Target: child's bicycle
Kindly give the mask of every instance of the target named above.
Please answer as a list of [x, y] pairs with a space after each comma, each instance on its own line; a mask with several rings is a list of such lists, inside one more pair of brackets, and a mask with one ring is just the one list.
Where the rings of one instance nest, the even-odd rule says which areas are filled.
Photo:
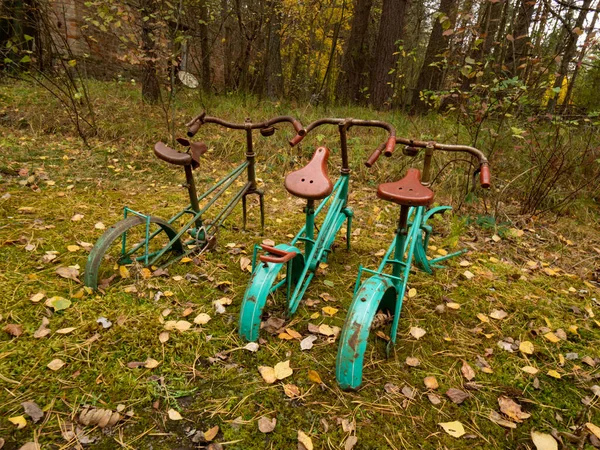
[[[426, 254], [432, 229], [426, 222], [433, 216], [452, 208], [448, 206], [441, 206], [429, 209], [435, 195], [429, 188], [431, 175], [430, 171], [433, 154], [437, 150], [468, 153], [479, 160], [479, 166], [474, 175], [479, 173], [481, 186], [487, 189], [490, 185], [490, 173], [487, 159], [481, 151], [473, 147], [458, 145], [449, 145], [396, 138], [397, 143], [406, 145], [403, 154], [415, 157], [421, 148], [425, 149], [423, 173], [414, 168], [409, 168], [405, 177], [398, 181], [379, 185], [377, 195], [380, 199], [400, 205], [399, 218], [394, 238], [377, 270], [373, 271], [360, 266], [355, 286], [353, 300], [341, 333], [336, 363], [336, 377], [339, 384], [343, 389], [357, 389], [362, 381], [363, 363], [369, 335], [375, 315], [380, 311], [393, 315], [389, 342], [386, 349], [389, 357], [391, 347], [396, 343], [399, 318], [413, 260], [421, 270], [431, 274], [434, 268], [441, 268], [440, 262], [464, 253], [460, 251], [428, 260]], [[381, 152], [375, 151], [365, 165], [369, 167], [377, 160]], [[361, 283], [362, 272], [368, 272], [373, 275]], [[391, 265], [391, 271], [385, 271]], [[386, 152], [387, 157], [392, 153]]]
[[[395, 144], [395, 129], [385, 122], [350, 119], [320, 119], [306, 127], [306, 133], [322, 125], [336, 125], [339, 129], [342, 164], [339, 178], [334, 185], [327, 175], [327, 162], [330, 151], [325, 147], [318, 147], [308, 165], [287, 175], [285, 181], [285, 187], [292, 195], [306, 200], [305, 215], [305, 224], [289, 244], [280, 244], [275, 246], [259, 245], [266, 254], [261, 254], [257, 265], [257, 255], [259, 247], [255, 246], [252, 259], [253, 273], [243, 298], [239, 321], [239, 335], [250, 342], [258, 339], [261, 318], [268, 296], [281, 287], [286, 286], [287, 302], [287, 315], [291, 316], [297, 309], [320, 264], [326, 262], [336, 236], [343, 224], [347, 221], [347, 246], [349, 250], [353, 212], [347, 205], [350, 172], [347, 145], [347, 130], [353, 126], [382, 128], [388, 131], [390, 137], [375, 150], [379, 153], [385, 149], [391, 153]], [[327, 213], [315, 236], [315, 219], [327, 205]], [[305, 135], [299, 134], [289, 142], [293, 146], [301, 141]], [[278, 274], [286, 264], [286, 276], [278, 280]], [[303, 243], [304, 253], [298, 247], [299, 242]], [[314, 202], [318, 200], [322, 200], [316, 209]]]
[[[91, 251], [86, 264], [84, 279], [85, 285], [95, 289], [98, 287], [98, 280], [109, 279], [123, 266], [138, 263], [144, 267], [160, 264], [164, 267], [193, 252], [198, 252], [214, 247], [218, 230], [237, 204], [242, 201], [243, 222], [244, 228], [246, 223], [246, 200], [248, 195], [259, 195], [261, 227], [264, 227], [264, 192], [256, 187], [255, 154], [253, 146], [253, 130], [258, 129], [263, 136], [271, 136], [275, 131], [274, 125], [283, 122], [291, 123], [299, 137], [305, 134], [303, 126], [294, 118], [287, 116], [280, 116], [265, 122], [253, 123], [248, 119], [243, 124], [233, 123], [202, 113], [187, 124], [189, 137], [193, 137], [204, 123], [214, 123], [230, 129], [244, 130], [246, 135], [246, 160], [200, 195], [196, 191], [193, 170], [201, 166], [200, 157], [209, 149], [203, 142], [192, 142], [182, 138], [176, 139], [180, 144], [188, 148], [186, 152], [177, 151], [160, 142], [155, 145], [154, 152], [157, 158], [172, 165], [183, 167], [186, 179], [186, 187], [190, 203], [168, 220], [135, 211], [124, 206], [124, 219], [109, 227], [98, 240]], [[233, 190], [231, 185], [245, 173], [247, 174], [247, 179], [243, 186], [235, 191], [230, 199], [209, 220], [205, 219], [206, 212], [227, 192]], [[186, 222], [179, 229], [175, 223], [183, 218]]]

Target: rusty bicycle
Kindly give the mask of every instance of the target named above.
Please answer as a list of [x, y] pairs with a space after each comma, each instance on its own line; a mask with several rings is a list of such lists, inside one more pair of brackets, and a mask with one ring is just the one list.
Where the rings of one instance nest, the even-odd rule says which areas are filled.
[[[84, 278], [85, 285], [96, 289], [100, 280], [116, 276], [121, 267], [134, 264], [146, 267], [157, 265], [164, 267], [192, 253], [211, 248], [215, 245], [217, 232], [238, 203], [242, 202], [243, 224], [245, 228], [247, 215], [247, 196], [257, 195], [259, 199], [261, 228], [264, 228], [264, 192], [257, 187], [253, 131], [258, 129], [263, 137], [274, 135], [278, 123], [290, 123], [299, 137], [306, 133], [300, 122], [289, 116], [280, 116], [264, 122], [252, 123], [249, 118], [243, 123], [232, 123], [216, 117], [207, 116], [204, 112], [187, 123], [187, 137], [194, 137], [204, 124], [216, 124], [229, 129], [244, 131], [246, 136], [245, 160], [198, 196], [193, 171], [201, 166], [201, 158], [209, 148], [202, 142], [192, 142], [184, 138], [177, 138], [178, 143], [188, 149], [183, 152], [173, 149], [161, 142], [155, 143], [154, 154], [159, 160], [184, 168], [189, 204], [169, 219], [165, 219], [136, 211], [125, 206], [123, 219], [108, 228], [98, 240], [91, 251], [87, 260]], [[233, 193], [222, 207], [207, 220], [206, 215], [226, 193]], [[234, 190], [234, 183], [246, 173], [246, 181], [239, 189]], [[180, 228], [175, 223], [183, 219], [184, 223]]]

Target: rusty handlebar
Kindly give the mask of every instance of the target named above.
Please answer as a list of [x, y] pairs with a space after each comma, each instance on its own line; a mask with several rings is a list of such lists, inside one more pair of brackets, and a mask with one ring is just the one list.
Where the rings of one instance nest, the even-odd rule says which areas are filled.
[[302, 124], [296, 119], [290, 116], [279, 116], [264, 122], [254, 123], [249, 121], [249, 119], [243, 123], [235, 123], [226, 121], [216, 117], [207, 116], [204, 111], [185, 125], [188, 128], [187, 135], [192, 138], [198, 131], [201, 126], [206, 123], [212, 123], [220, 125], [227, 128], [243, 130], [246, 129], [260, 129], [265, 136], [271, 135], [274, 130], [273, 125], [283, 122], [289, 122], [294, 128], [298, 136], [304, 136], [306, 131]]

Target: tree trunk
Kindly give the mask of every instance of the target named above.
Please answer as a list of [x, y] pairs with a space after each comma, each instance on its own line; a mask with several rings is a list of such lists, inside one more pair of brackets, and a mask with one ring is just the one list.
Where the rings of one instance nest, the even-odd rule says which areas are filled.
[[144, 61], [142, 69], [142, 96], [143, 100], [149, 103], [157, 103], [160, 97], [160, 89], [156, 67], [156, 59], [157, 59], [155, 38], [153, 31], [156, 29], [153, 14], [156, 10], [156, 6], [153, 0], [140, 0], [140, 8], [142, 19], [149, 18], [146, 20], [141, 20], [142, 49]]
[[432, 31], [421, 70], [416, 85], [416, 96], [412, 98], [414, 99], [412, 108], [414, 112], [424, 112], [427, 108], [427, 104], [422, 97], [422, 91], [429, 90], [436, 91], [440, 89], [443, 78], [443, 61], [447, 58], [447, 54], [449, 47], [449, 37], [443, 35], [444, 29], [440, 20], [443, 17], [447, 17], [451, 26], [446, 29], [453, 30], [454, 24], [456, 17], [457, 0], [441, 0], [439, 11], [442, 15], [436, 18], [434, 22]]
[[282, 62], [281, 57], [281, 16], [283, 7], [279, 0], [269, 0], [267, 6], [271, 12], [271, 16], [268, 25], [268, 34], [264, 73], [263, 77], [264, 85], [263, 91], [268, 99], [275, 100], [281, 97], [283, 93]]
[[404, 17], [409, 4], [410, 0], [383, 0], [383, 5], [375, 53], [375, 60], [371, 74], [370, 91], [370, 101], [373, 106], [377, 108], [382, 108], [385, 104], [390, 105], [394, 90], [393, 86], [393, 82], [395, 78], [395, 70], [397, 59], [397, 42], [402, 36]]
[[204, 92], [209, 92], [211, 88], [210, 52], [209, 46], [208, 27], [208, 12], [206, 4], [206, 0], [201, 0], [199, 7], [199, 13], [200, 19], [199, 32], [201, 52], [201, 68], [202, 88]]
[[[574, 26], [571, 30], [566, 30], [566, 42], [559, 69], [553, 88], [558, 89], [562, 88], [563, 81], [567, 75], [569, 65], [576, 51], [576, 45], [579, 35], [575, 30], [581, 30], [589, 8], [591, 0], [583, 0], [581, 7]], [[547, 111], [551, 112], [555, 109], [559, 95], [557, 92], [548, 100]]]
[[368, 43], [367, 36], [371, 7], [374, 0], [355, 0], [354, 12], [351, 24], [351, 29], [346, 50], [343, 56], [341, 68], [341, 72], [338, 78], [336, 88], [337, 100], [341, 103], [354, 103], [360, 101], [362, 84], [368, 56]]
[[530, 44], [531, 38], [529, 32], [530, 27], [537, 0], [520, 0], [518, 11], [513, 31], [513, 39], [511, 51], [508, 52], [508, 56], [506, 60], [506, 65], [514, 76], [518, 76], [522, 79], [525, 72], [526, 64], [526, 59], [529, 53]]

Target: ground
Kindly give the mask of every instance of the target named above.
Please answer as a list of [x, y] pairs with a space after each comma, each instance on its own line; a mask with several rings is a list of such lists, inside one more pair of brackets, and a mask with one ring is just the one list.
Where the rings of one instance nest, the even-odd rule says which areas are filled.
[[[250, 275], [246, 265], [254, 245], [266, 239], [286, 243], [303, 222], [302, 202], [286, 194], [282, 178], [295, 161], [308, 157], [316, 141], [294, 152], [286, 149], [284, 136], [257, 145], [259, 184], [265, 190], [267, 219], [264, 233], [260, 231], [257, 202], [251, 201], [248, 228], [243, 231], [239, 206], [224, 224], [214, 250], [178, 262], [150, 276], [133, 268], [113, 268], [117, 276], [100, 291], [85, 290], [81, 282], [89, 248], [109, 225], [121, 219], [123, 206], [167, 218], [186, 204], [183, 172], [155, 159], [146, 141], [93, 137], [88, 148], [71, 134], [34, 132], [13, 122], [1, 126], [0, 149], [0, 300], [0, 437], [9, 450], [36, 441], [42, 448], [159, 449], [218, 448], [217, 443], [232, 449], [291, 449], [310, 439], [315, 449], [486, 448], [535, 448], [531, 431], [554, 435], [567, 448], [592, 446], [600, 419], [596, 384], [600, 330], [600, 290], [592, 275], [600, 250], [596, 208], [586, 216], [534, 217], [493, 220], [486, 211], [489, 194], [477, 190], [470, 203], [434, 222], [436, 232], [430, 255], [461, 249], [469, 251], [432, 275], [416, 271], [410, 277], [411, 292], [403, 307], [398, 342], [388, 359], [385, 354], [386, 325], [370, 341], [362, 387], [353, 393], [340, 390], [335, 382], [336, 341], [320, 334], [311, 349], [301, 351], [300, 340], [311, 334], [309, 324], [343, 327], [359, 265], [375, 268], [394, 231], [398, 209], [375, 198], [376, 181], [395, 176], [388, 161], [380, 163], [377, 175], [369, 176], [356, 159], [350, 199], [356, 217], [349, 252], [342, 236], [327, 265], [319, 271], [296, 315], [272, 334], [262, 329], [258, 352], [248, 351], [236, 332], [240, 303]], [[211, 128], [203, 137], [212, 148], [196, 173], [199, 190], [231, 170], [242, 157], [243, 136]], [[120, 420], [112, 427], [101, 428], [80, 423], [84, 408], [100, 408], [120, 412]], [[257, 368], [289, 361], [293, 375], [268, 385]], [[284, 319], [283, 296], [277, 295], [268, 306], [270, 316]], [[455, 438], [438, 424], [458, 421], [463, 425], [466, 434]], [[34, 401], [44, 413], [36, 422], [21, 403]], [[436, 202], [457, 204], [456, 194], [437, 190]], [[276, 418], [274, 431], [259, 432], [258, 420]], [[179, 332], [172, 321], [188, 321], [190, 328]], [[212, 319], [201, 325], [192, 322], [202, 312]], [[506, 409], [510, 399], [523, 409]], [[224, 304], [224, 313], [216, 311], [216, 300]], [[112, 324], [106, 328], [97, 320], [102, 317]], [[340, 164], [334, 151], [330, 167]], [[351, 145], [366, 146], [356, 137]]]

